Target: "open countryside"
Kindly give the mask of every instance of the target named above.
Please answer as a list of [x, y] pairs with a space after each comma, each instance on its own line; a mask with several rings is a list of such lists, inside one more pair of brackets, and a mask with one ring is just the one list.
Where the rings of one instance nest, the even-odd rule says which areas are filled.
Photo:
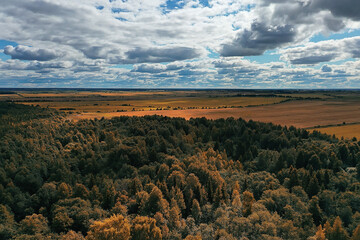
[[338, 137], [351, 138], [360, 136], [360, 128], [354, 124], [360, 121], [360, 91], [309, 91], [303, 90], [299, 91], [279, 90], [275, 91], [267, 90], [250, 91], [242, 90], [216, 90], [187, 90], [145, 90], [141, 91], [135, 90], [131, 91], [111, 90], [90, 90], [86, 91], [70, 90], [38, 90], [36, 91], [15, 91], [10, 94], [6, 92], [0, 95], [0, 101], [11, 101], [17, 103], [52, 108], [69, 113], [67, 119], [77, 121], [82, 119], [109, 118], [120, 116], [135, 116], [158, 115], [172, 117], [179, 117], [187, 119], [205, 117], [209, 119], [215, 119], [232, 117], [272, 123], [290, 127], [306, 128], [310, 130], [317, 130], [323, 133], [334, 134]]

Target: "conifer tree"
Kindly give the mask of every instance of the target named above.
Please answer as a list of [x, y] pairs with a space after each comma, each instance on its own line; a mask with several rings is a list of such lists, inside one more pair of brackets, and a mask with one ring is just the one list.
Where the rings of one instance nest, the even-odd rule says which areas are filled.
[[252, 212], [252, 206], [254, 201], [255, 201], [254, 197], [252, 193], [248, 191], [244, 191], [243, 194], [243, 199], [242, 203], [243, 207], [243, 214], [245, 217], [249, 216]]

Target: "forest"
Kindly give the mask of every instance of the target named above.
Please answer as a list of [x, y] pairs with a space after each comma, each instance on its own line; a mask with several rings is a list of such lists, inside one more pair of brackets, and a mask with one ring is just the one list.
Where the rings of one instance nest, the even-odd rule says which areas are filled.
[[221, 240], [278, 240], [282, 239], [341, 240], [360, 240], [360, 142], [355, 138], [350, 140], [297, 128], [232, 118], [213, 120], [202, 118], [183, 119], [157, 116], [105, 118], [75, 121], [66, 120], [64, 113], [48, 108], [0, 102], [0, 239], [115, 239], [148, 240], [152, 239]]

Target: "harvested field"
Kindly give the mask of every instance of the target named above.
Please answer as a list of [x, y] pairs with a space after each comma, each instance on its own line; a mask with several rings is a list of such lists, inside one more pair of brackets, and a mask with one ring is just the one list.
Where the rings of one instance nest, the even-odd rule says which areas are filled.
[[339, 138], [343, 137], [346, 139], [352, 139], [353, 137], [357, 137], [355, 138], [360, 139], [360, 124], [347, 124], [349, 125], [344, 125], [328, 127], [318, 128], [311, 129], [311, 131], [316, 130], [322, 133], [325, 133], [331, 135], [335, 134], [334, 135]]
[[166, 98], [152, 99], [130, 100], [109, 100], [103, 99], [102, 101], [85, 99], [81, 101], [55, 101], [33, 102], [20, 102], [29, 105], [39, 105], [42, 107], [48, 107], [58, 109], [71, 108], [78, 112], [98, 112], [105, 113], [121, 111], [127, 111], [162, 110], [166, 109], [173, 110], [195, 108], [219, 108], [242, 107], [253, 105], [265, 105], [279, 103], [287, 99], [283, 97], [218, 97], [214, 98], [204, 97], [189, 97], [183, 98]]
[[[313, 128], [322, 126], [319, 131], [346, 137], [351, 138], [358, 135], [359, 126], [347, 124], [360, 122], [360, 96], [359, 91], [348, 91], [342, 90], [338, 91], [294, 90], [198, 90], [134, 90], [48, 90], [18, 91], [10, 90], [0, 95], [0, 101], [12, 101], [23, 104], [54, 108], [58, 110], [71, 113], [68, 118], [73, 120], [97, 118], [109, 118], [119, 116], [140, 116], [157, 114], [163, 116], [188, 118], [205, 117], [211, 119], [226, 118], [231, 117], [259, 121], [302, 128]], [[346, 122], [346, 126], [336, 127], [325, 127], [342, 124]]]
[[272, 123], [303, 128], [307, 128], [324, 125], [333, 125], [340, 124], [344, 122], [348, 123], [360, 121], [360, 102], [347, 102], [311, 100], [313, 101], [300, 100], [302, 101], [294, 101], [264, 106], [240, 108], [206, 109], [169, 110], [153, 111], [137, 111], [113, 113], [102, 113], [100, 114], [94, 113], [75, 114], [69, 117], [74, 120], [106, 117], [104, 118], [109, 118], [117, 116], [137, 116], [154, 115], [154, 114], [172, 117], [182, 117], [187, 119], [191, 118], [204, 117], [211, 119], [225, 118], [229, 117], [240, 118], [247, 120], [253, 119], [252, 120]]
[[84, 91], [82, 91], [78, 92], [64, 92], [36, 93], [23, 93], [20, 95], [26, 98], [50, 98], [54, 97], [57, 98], [61, 98], [82, 97], [102, 96], [106, 97], [111, 96], [145, 96], [160, 95], [164, 95], [164, 96], [173, 94], [171, 93], [173, 92], [161, 91], [156, 91], [136, 92], [130, 91], [122, 92], [124, 91], [114, 92], [106, 92], [98, 91], [100, 92]]

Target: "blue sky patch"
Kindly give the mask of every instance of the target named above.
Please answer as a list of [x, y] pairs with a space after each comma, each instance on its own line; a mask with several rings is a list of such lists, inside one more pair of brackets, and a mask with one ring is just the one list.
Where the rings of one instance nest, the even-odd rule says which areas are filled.
[[276, 50], [267, 50], [263, 55], [257, 56], [247, 56], [243, 58], [248, 60], [257, 62], [258, 63], [266, 63], [277, 62], [281, 61], [280, 58], [281, 55], [280, 54], [276, 54]]
[[129, 69], [129, 70], [133, 69], [133, 65], [131, 64], [126, 64], [122, 65], [116, 65], [108, 67], [110, 68], [120, 68]]
[[325, 36], [320, 33], [313, 36], [310, 40], [312, 42], [317, 42], [329, 40], [336, 40], [353, 37], [360, 36], [360, 29], [355, 29], [357, 30], [347, 30], [341, 33], [336, 33], [328, 35], [330, 36]]
[[16, 47], [18, 44], [15, 42], [10, 41], [6, 40], [0, 40], [0, 49], [2, 49], [7, 46], [10, 45]]
[[[18, 44], [15, 42], [4, 40], [0, 40], [0, 49], [4, 49], [6, 46], [10, 45], [14, 47], [16, 47]], [[7, 60], [12, 58], [10, 56], [5, 54], [2, 52], [0, 52], [0, 58], [2, 61], [6, 61]]]
[[114, 13], [129, 12], [129, 10], [121, 8], [113, 8], [110, 10]]

